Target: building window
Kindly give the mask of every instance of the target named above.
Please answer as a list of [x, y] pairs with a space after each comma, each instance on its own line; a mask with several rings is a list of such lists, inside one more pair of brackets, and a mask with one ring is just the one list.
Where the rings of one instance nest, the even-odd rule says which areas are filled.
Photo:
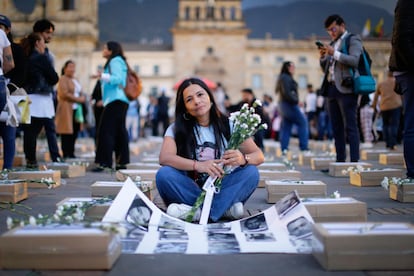
[[299, 56], [298, 61], [299, 64], [307, 64], [307, 57], [305, 56]]
[[155, 75], [159, 75], [159, 70], [160, 72], [159, 67], [158, 65], [154, 65], [153, 68], [153, 74]]
[[234, 20], [232, 21], [236, 20], [236, 9], [235, 7], [231, 7], [230, 12], [230, 16], [231, 20]]
[[195, 10], [195, 18], [196, 20], [200, 19], [200, 7], [196, 7]]
[[151, 86], [150, 91], [150, 95], [157, 95], [158, 93], [158, 87], [156, 86]]
[[140, 66], [138, 65], [134, 65], [133, 70], [137, 73], [139, 73], [140, 69]]
[[185, 15], [185, 20], [190, 20], [190, 7], [185, 7], [185, 14], [184, 17]]
[[215, 8], [212, 6], [208, 6], [207, 9], [207, 18], [210, 19], [214, 19], [215, 17]]
[[253, 74], [252, 79], [252, 85], [253, 89], [258, 89], [262, 88], [262, 76], [259, 74]]
[[261, 64], [261, 60], [260, 56], [254, 56], [253, 59], [253, 64], [257, 65]]
[[300, 74], [298, 77], [298, 85], [299, 89], [305, 89], [307, 87], [308, 81], [307, 75]]
[[284, 57], [282, 56], [277, 56], [275, 60], [276, 64], [280, 64], [284, 62]]
[[75, 10], [75, 0], [63, 0], [62, 3], [62, 10], [67, 11], [71, 10]]
[[221, 13], [221, 19], [224, 20], [226, 19], [226, 8], [225, 7], [221, 7], [220, 11]]

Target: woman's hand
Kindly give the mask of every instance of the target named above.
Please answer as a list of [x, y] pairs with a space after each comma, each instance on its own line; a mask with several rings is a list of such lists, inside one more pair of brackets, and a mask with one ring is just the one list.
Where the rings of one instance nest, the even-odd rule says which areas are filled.
[[241, 150], [236, 149], [236, 150], [226, 150], [222, 157], [224, 166], [225, 165], [236, 166], [242, 166], [246, 164], [246, 162], [243, 153], [239, 151]]
[[218, 176], [216, 177], [221, 177], [224, 175], [224, 171], [221, 165], [220, 164], [221, 160], [208, 160], [206, 161], [196, 161], [195, 166], [194, 166], [196, 171], [202, 173], [207, 173], [211, 176], [213, 177]]

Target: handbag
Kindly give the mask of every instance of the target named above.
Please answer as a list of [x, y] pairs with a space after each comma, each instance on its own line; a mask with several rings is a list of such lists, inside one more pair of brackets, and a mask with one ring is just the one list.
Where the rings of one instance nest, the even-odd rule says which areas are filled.
[[19, 123], [26, 124], [31, 124], [30, 107], [31, 102], [25, 90], [16, 86], [15, 84], [9, 83], [16, 88], [11, 95], [9, 89], [7, 89], [7, 99], [6, 104], [4, 110], [0, 114], [0, 121], [4, 122], [8, 125], [15, 127], [19, 126]]

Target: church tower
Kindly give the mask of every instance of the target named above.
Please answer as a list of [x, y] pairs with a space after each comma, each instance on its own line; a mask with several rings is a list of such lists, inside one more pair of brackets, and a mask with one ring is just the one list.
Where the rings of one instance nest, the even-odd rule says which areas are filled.
[[195, 76], [204, 77], [216, 82], [221, 82], [224, 87], [231, 87], [233, 91], [227, 91], [235, 100], [240, 97], [239, 91], [246, 85], [245, 74], [245, 51], [246, 47], [248, 30], [243, 19], [241, 5], [241, 0], [179, 0], [178, 15], [175, 23], [172, 29], [174, 54], [175, 74], [176, 80], [191, 76]]
[[16, 41], [28, 34], [32, 31], [33, 24], [40, 19], [45, 18], [51, 21], [55, 26], [55, 31], [51, 42], [47, 46], [52, 51], [55, 56], [55, 70], [60, 74], [60, 69], [66, 60], [71, 59], [76, 63], [76, 75], [84, 88], [88, 88], [89, 79], [89, 75], [95, 72], [90, 72], [91, 64], [91, 53], [95, 50], [99, 39], [98, 24], [98, 0], [36, 0], [33, 9], [30, 13], [24, 13], [18, 10], [15, 5], [13, 0], [2, 0], [0, 4], [0, 11], [9, 17], [12, 22], [12, 32]]

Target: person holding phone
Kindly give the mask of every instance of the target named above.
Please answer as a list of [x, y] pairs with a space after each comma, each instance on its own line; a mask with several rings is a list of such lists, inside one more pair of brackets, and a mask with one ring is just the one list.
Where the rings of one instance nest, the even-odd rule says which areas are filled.
[[318, 45], [320, 56], [320, 65], [325, 74], [325, 78], [327, 82], [327, 86], [325, 86], [327, 98], [327, 107], [333, 130], [333, 136], [335, 141], [336, 157], [336, 162], [345, 162], [347, 157], [346, 150], [346, 144], [348, 141], [350, 148], [350, 162], [358, 162], [359, 158], [359, 150], [360, 138], [357, 119], [358, 95], [353, 93], [352, 80], [350, 69], [358, 67], [359, 58], [363, 49], [361, 40], [358, 35], [352, 35], [349, 40], [349, 53], [345, 54], [341, 52], [345, 38], [350, 34], [346, 29], [345, 22], [339, 14], [334, 14], [327, 17], [324, 24], [327, 32], [332, 40], [329, 44]]

